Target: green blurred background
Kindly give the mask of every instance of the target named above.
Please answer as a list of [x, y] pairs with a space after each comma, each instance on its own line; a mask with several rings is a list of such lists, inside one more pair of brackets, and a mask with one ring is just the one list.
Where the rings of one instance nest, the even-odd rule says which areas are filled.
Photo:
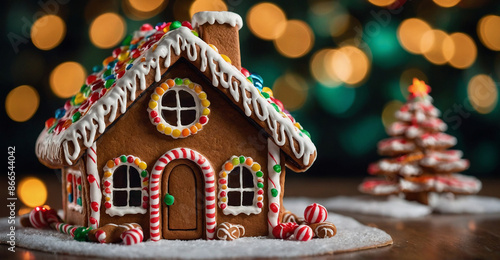
[[39, 164], [34, 152], [36, 138], [43, 128], [45, 120], [53, 116], [54, 111], [63, 105], [66, 98], [77, 92], [94, 65], [100, 64], [124, 38], [145, 23], [154, 24], [165, 21], [190, 21], [191, 15], [198, 10], [229, 10], [241, 15], [244, 22], [240, 37], [243, 67], [264, 77], [264, 85], [273, 89], [274, 94], [310, 133], [318, 149], [318, 160], [304, 177], [310, 178], [329, 177], [365, 177], [368, 163], [380, 158], [376, 152], [376, 143], [387, 136], [383, 127], [394, 121], [394, 113], [406, 99], [408, 87], [413, 77], [418, 77], [431, 86], [434, 105], [443, 112], [442, 118], [449, 126], [448, 133], [458, 138], [457, 146], [471, 162], [471, 168], [465, 173], [482, 178], [498, 178], [500, 131], [499, 109], [497, 105], [500, 70], [500, 2], [493, 0], [428, 0], [416, 1], [394, 0], [325, 0], [291, 1], [195, 0], [106, 1], [43, 0], [39, 1], [5, 1], [2, 10], [2, 52], [3, 56], [0, 95], [5, 105], [1, 105], [2, 145], [6, 155], [8, 146], [16, 146], [16, 168], [19, 180], [26, 176], [55, 176], [53, 171]]

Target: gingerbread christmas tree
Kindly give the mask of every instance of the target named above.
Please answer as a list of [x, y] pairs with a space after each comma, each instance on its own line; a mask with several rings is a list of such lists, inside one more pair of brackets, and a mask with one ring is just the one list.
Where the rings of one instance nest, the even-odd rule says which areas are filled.
[[389, 157], [378, 161], [369, 165], [368, 170], [369, 174], [377, 176], [377, 178], [370, 178], [364, 181], [358, 188], [362, 192], [375, 195], [404, 194], [406, 199], [417, 201], [424, 204], [429, 204], [428, 196], [429, 192], [461, 194], [470, 194], [477, 193], [481, 187], [481, 182], [473, 177], [463, 175], [458, 173], [468, 169], [469, 161], [462, 158], [462, 152], [458, 150], [448, 150], [457, 143], [457, 139], [445, 133], [447, 126], [439, 117], [441, 112], [432, 103], [432, 99], [428, 94], [431, 88], [419, 79], [414, 79], [413, 84], [409, 88], [410, 95], [406, 103], [395, 114], [397, 121], [388, 127], [387, 132], [391, 137], [380, 141], [378, 145], [378, 151], [380, 155]]

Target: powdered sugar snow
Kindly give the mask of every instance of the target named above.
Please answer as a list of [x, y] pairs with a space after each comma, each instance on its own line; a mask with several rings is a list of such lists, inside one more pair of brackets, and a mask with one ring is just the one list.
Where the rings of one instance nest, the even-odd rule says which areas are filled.
[[443, 194], [431, 193], [430, 200], [430, 205], [423, 205], [415, 202], [407, 201], [397, 196], [380, 197], [366, 196], [358, 196], [348, 197], [340, 196], [317, 201], [323, 205], [329, 210], [334, 211], [346, 211], [365, 214], [383, 216], [397, 218], [415, 218], [425, 216], [431, 214], [432, 212], [460, 214], [464, 213], [469, 214], [496, 213], [500, 212], [500, 198], [470, 195], [464, 196], [451, 196], [448, 194]]
[[[241, 238], [234, 241], [223, 241], [215, 240], [211, 241], [201, 240], [188, 241], [174, 240], [162, 240], [158, 242], [149, 241], [131, 246], [112, 244], [103, 244], [75, 241], [68, 235], [59, 233], [53, 230], [41, 230], [29, 228], [16, 227], [16, 246], [61, 254], [69, 254], [93, 257], [122, 258], [160, 258], [164, 257], [188, 259], [211, 258], [269, 257], [293, 257], [329, 254], [377, 247], [392, 244], [392, 238], [385, 232], [376, 228], [363, 225], [350, 217], [329, 213], [328, 221], [333, 222], [337, 227], [337, 235], [328, 239], [315, 239], [305, 242], [301, 242], [293, 240], [285, 240], [262, 238]], [[302, 213], [310, 200], [294, 199], [285, 203], [288, 209], [298, 213]], [[3, 244], [7, 241], [8, 226], [6, 219], [0, 219], [0, 238]]]

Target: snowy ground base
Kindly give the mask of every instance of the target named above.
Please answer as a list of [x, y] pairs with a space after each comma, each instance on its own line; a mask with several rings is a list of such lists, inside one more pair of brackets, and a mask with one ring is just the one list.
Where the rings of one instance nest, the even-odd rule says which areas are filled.
[[381, 197], [367, 196], [345, 197], [341, 196], [320, 200], [316, 199], [315, 201], [325, 206], [328, 210], [335, 211], [347, 211], [366, 214], [384, 216], [398, 218], [413, 218], [428, 215], [434, 212], [449, 214], [471, 214], [500, 213], [500, 198], [477, 196], [453, 196], [432, 193], [430, 199], [430, 205], [428, 206], [413, 202], [407, 201], [397, 196]]
[[[234, 241], [215, 241], [196, 240], [192, 241], [164, 240], [157, 242], [148, 241], [132, 246], [79, 242], [74, 240], [68, 235], [59, 233], [53, 230], [39, 230], [31, 228], [16, 227], [16, 246], [60, 254], [68, 254], [86, 256], [117, 258], [181, 258], [185, 259], [208, 258], [272, 257], [292, 257], [318, 255], [337, 253], [379, 247], [392, 244], [392, 238], [385, 232], [376, 228], [365, 226], [351, 218], [340, 215], [329, 213], [328, 221], [333, 222], [337, 228], [337, 235], [328, 239], [316, 239], [306, 242], [261, 238], [241, 238]], [[308, 199], [293, 199], [285, 202], [286, 209], [300, 214], [310, 202]], [[8, 228], [7, 219], [0, 219], [0, 239], [4, 244], [7, 239]]]

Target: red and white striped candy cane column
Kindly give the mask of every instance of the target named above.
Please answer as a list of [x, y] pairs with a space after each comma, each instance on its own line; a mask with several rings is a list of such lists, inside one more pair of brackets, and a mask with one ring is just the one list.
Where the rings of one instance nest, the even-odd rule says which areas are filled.
[[192, 161], [200, 167], [202, 171], [205, 183], [205, 217], [206, 235], [207, 239], [212, 240], [214, 237], [216, 225], [216, 211], [215, 184], [214, 171], [209, 161], [204, 156], [197, 152], [188, 148], [177, 148], [169, 151], [160, 158], [153, 167], [151, 174], [149, 187], [150, 197], [150, 233], [152, 241], [157, 241], [161, 239], [160, 220], [160, 216], [161, 206], [160, 202], [161, 190], [161, 178], [163, 171], [167, 164], [176, 159], [187, 159]]
[[90, 205], [91, 210], [88, 221], [89, 222], [89, 226], [95, 229], [99, 227], [100, 213], [100, 205], [102, 197], [100, 186], [100, 179], [98, 173], [97, 164], [96, 143], [94, 142], [91, 147], [87, 149], [87, 154], [86, 167], [88, 176], [87, 179], [89, 183], [90, 191]]
[[269, 236], [274, 237], [273, 232], [273, 228], [279, 224], [280, 202], [281, 187], [280, 182], [280, 175], [282, 170], [280, 163], [280, 148], [268, 137], [268, 203], [269, 207], [268, 216], [268, 224]]

